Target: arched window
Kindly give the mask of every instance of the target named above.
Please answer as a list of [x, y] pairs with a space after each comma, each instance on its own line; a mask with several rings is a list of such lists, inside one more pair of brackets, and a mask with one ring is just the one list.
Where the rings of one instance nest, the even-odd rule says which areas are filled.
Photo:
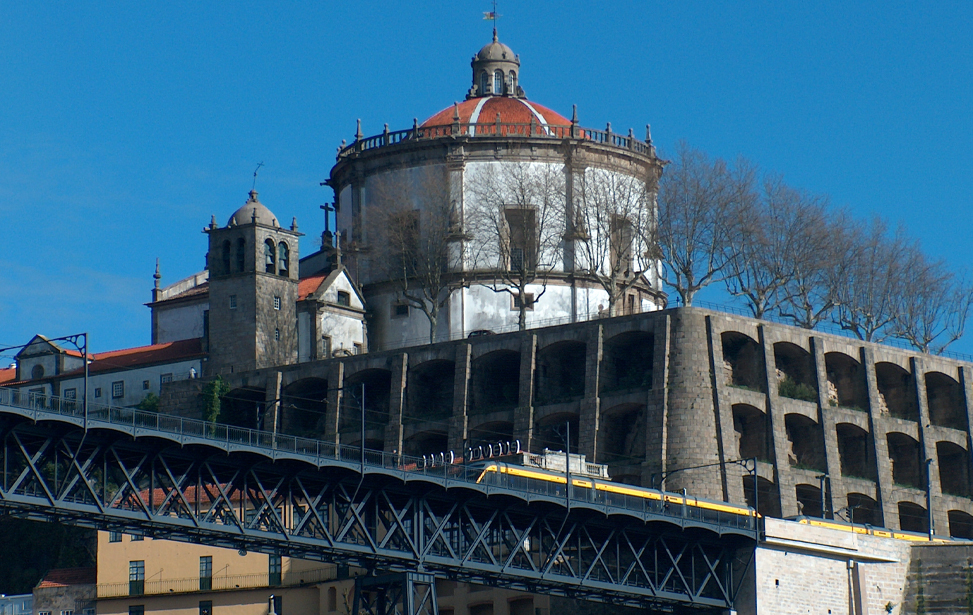
[[285, 242], [281, 242], [278, 247], [278, 271], [280, 275], [287, 276], [289, 268], [289, 251], [288, 246]]
[[503, 94], [503, 74], [501, 70], [496, 70], [494, 74], [494, 86], [493, 90], [495, 94]]
[[264, 251], [265, 257], [265, 273], [276, 273], [275, 252], [275, 247], [273, 242], [270, 238], [265, 241]]
[[515, 71], [510, 71], [509, 75], [511, 92], [512, 96], [517, 94], [517, 76]]
[[37, 364], [32, 367], [31, 373], [31, 379], [36, 379], [43, 378], [45, 373], [44, 366]]
[[488, 79], [488, 75], [485, 71], [480, 74], [480, 96], [486, 96], [487, 92], [489, 80]]
[[236, 255], [236, 264], [238, 272], [242, 272], [245, 270], [246, 258], [246, 242], [244, 238], [240, 238], [237, 240]]
[[221, 273], [225, 274], [229, 274], [231, 271], [231, 244], [229, 240], [225, 240], [222, 245], [222, 269]]

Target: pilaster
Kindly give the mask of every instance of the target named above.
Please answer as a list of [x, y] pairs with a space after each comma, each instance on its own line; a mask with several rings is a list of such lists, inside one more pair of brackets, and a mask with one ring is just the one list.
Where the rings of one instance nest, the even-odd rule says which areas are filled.
[[580, 405], [578, 451], [594, 461], [598, 462], [598, 445], [597, 438], [600, 425], [600, 399], [599, 394], [600, 368], [603, 355], [603, 326], [599, 324], [590, 329], [586, 346], [585, 387], [585, 393]]
[[515, 410], [513, 433], [514, 439], [520, 441], [522, 450], [532, 451], [532, 440], [534, 429], [534, 423], [533, 416], [534, 412], [533, 401], [537, 347], [537, 339], [535, 334], [528, 332], [521, 334], [521, 354], [519, 385], [519, 407]]
[[794, 516], [798, 514], [795, 484], [791, 477], [789, 457], [790, 445], [787, 436], [783, 406], [778, 393], [779, 385], [772, 337], [768, 335], [768, 328], [764, 325], [759, 326], [760, 345], [764, 353], [764, 363], [766, 367], [766, 384], [768, 413], [772, 443], [774, 471], [781, 517]]
[[389, 420], [385, 429], [385, 452], [398, 453], [403, 452], [403, 418], [405, 407], [405, 392], [407, 383], [408, 363], [408, 356], [405, 352], [393, 357], [391, 361], [391, 373], [389, 397]]
[[465, 342], [458, 345], [456, 349], [453, 391], [453, 405], [448, 434], [448, 449], [455, 451], [465, 451], [466, 445], [469, 435], [468, 399], [469, 395], [469, 385], [471, 374], [471, 361], [472, 349], [469, 343]]
[[837, 423], [833, 412], [829, 412], [827, 366], [821, 338], [813, 336], [809, 339], [816, 372], [818, 413], [818, 420], [821, 430], [828, 482], [825, 486], [825, 510], [821, 512], [823, 517], [834, 518], [834, 511], [842, 507], [839, 503], [847, 501], [847, 492], [841, 471], [841, 466], [837, 435]]

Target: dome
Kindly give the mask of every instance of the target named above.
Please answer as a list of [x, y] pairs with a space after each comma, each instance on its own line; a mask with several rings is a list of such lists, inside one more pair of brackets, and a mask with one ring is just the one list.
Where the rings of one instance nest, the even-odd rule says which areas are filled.
[[254, 223], [254, 216], [256, 216], [256, 222], [264, 225], [278, 227], [280, 226], [275, 215], [257, 199], [258, 193], [255, 191], [251, 191], [247, 202], [234, 213], [228, 221], [227, 226], [236, 226]]
[[501, 61], [505, 60], [512, 61], [518, 61], [517, 57], [509, 46], [500, 42], [495, 38], [492, 42], [484, 46], [476, 55], [476, 60]]
[[457, 113], [461, 124], [492, 124], [497, 122], [498, 116], [501, 124], [515, 124], [528, 125], [533, 121], [542, 129], [548, 126], [570, 126], [571, 122], [561, 115], [539, 104], [521, 98], [495, 97], [470, 98], [435, 114], [423, 122], [419, 127], [447, 126], [453, 123]]

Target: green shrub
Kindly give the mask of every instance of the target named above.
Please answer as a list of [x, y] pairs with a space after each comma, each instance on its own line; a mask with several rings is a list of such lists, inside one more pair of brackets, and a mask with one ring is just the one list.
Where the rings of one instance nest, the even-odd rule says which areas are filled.
[[812, 402], [817, 402], [817, 393], [813, 388], [806, 384], [802, 383], [798, 383], [786, 375], [780, 382], [778, 392], [780, 396], [785, 397]]

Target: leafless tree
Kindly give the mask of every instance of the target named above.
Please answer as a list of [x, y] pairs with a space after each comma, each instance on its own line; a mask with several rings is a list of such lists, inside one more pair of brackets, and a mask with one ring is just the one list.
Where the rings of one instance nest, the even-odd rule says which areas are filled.
[[911, 250], [900, 276], [904, 287], [894, 319], [890, 326], [892, 335], [908, 342], [921, 352], [940, 354], [951, 344], [962, 336], [973, 299], [973, 291], [967, 281], [951, 272], [944, 261], [931, 261], [919, 250]]
[[577, 253], [576, 269], [599, 283], [608, 294], [608, 316], [614, 316], [619, 302], [629, 290], [638, 284], [646, 284], [645, 275], [658, 265], [661, 255], [658, 245], [657, 212], [655, 194], [657, 178], [653, 176], [635, 176], [620, 169], [589, 167], [577, 176], [574, 187], [574, 218], [570, 231], [576, 239]]
[[375, 250], [375, 263], [395, 286], [399, 300], [424, 314], [430, 325], [429, 342], [434, 343], [441, 312], [448, 304], [452, 292], [465, 285], [461, 266], [464, 258], [465, 244], [450, 189], [448, 176], [444, 170], [430, 170], [413, 177], [391, 175], [382, 181], [376, 182], [370, 191], [370, 203], [378, 221], [376, 232], [380, 238]]
[[847, 269], [837, 289], [837, 310], [833, 317], [834, 322], [860, 339], [873, 342], [883, 342], [890, 334], [889, 328], [894, 321], [905, 289], [901, 276], [911, 256], [918, 248], [901, 228], [890, 236], [885, 221], [875, 218], [867, 229], [857, 232], [853, 238], [857, 248], [849, 261]]
[[677, 147], [675, 159], [666, 169], [660, 181], [659, 196], [659, 242], [664, 262], [664, 281], [678, 293], [684, 306], [690, 306], [697, 292], [706, 286], [725, 280], [731, 259], [740, 253], [733, 245], [741, 240], [741, 224], [747, 217], [746, 211], [752, 210], [756, 197], [754, 186], [756, 172], [748, 161], [740, 159], [732, 169], [720, 158], [712, 160], [703, 152], [681, 142]]
[[752, 210], [740, 211], [747, 218], [739, 223], [742, 234], [736, 247], [737, 253], [729, 261], [731, 274], [727, 279], [727, 287], [730, 293], [745, 300], [754, 317], [760, 318], [782, 305], [788, 298], [787, 293], [797, 274], [795, 250], [802, 250], [801, 238], [811, 237], [816, 226], [823, 225], [822, 209], [807, 195], [786, 185], [780, 176], [770, 175], [764, 178], [758, 206]]
[[[470, 180], [470, 189], [476, 203], [468, 208], [466, 220], [469, 232], [475, 239], [472, 257], [474, 269], [491, 271], [493, 277], [480, 283], [496, 292], [510, 294], [518, 311], [519, 330], [525, 330], [527, 313], [546, 291], [549, 277], [556, 264], [564, 229], [565, 183], [562, 169], [546, 164], [510, 163], [490, 166]], [[541, 287], [541, 292], [527, 293], [530, 285]]]

